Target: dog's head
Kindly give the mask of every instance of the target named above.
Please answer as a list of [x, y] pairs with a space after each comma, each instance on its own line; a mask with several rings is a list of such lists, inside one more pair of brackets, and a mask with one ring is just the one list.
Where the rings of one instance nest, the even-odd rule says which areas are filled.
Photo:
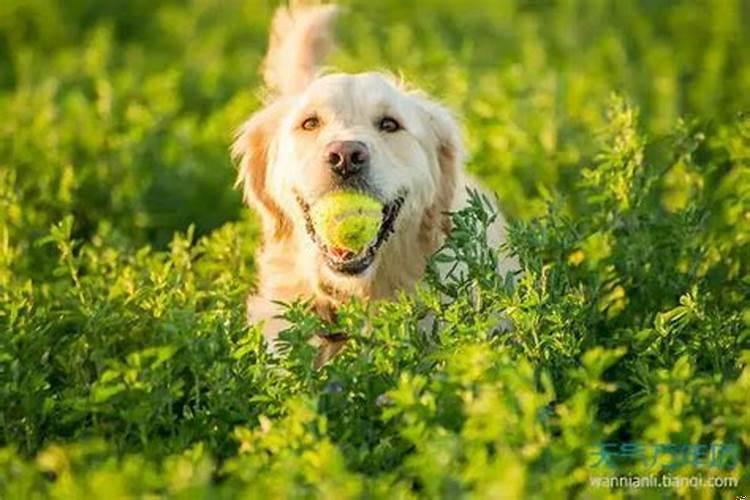
[[[266, 240], [298, 239], [298, 250], [316, 266], [325, 266], [327, 275], [364, 279], [372, 275], [390, 248], [400, 253], [432, 251], [446, 228], [445, 212], [450, 209], [462, 154], [460, 135], [455, 121], [447, 110], [418, 93], [408, 91], [390, 77], [376, 73], [332, 74], [315, 79], [299, 93], [281, 97], [253, 116], [242, 128], [234, 148], [241, 161], [239, 177], [247, 200], [262, 215]], [[360, 254], [339, 255], [320, 243], [309, 220], [309, 208], [322, 196], [337, 189], [353, 189], [370, 194], [384, 203], [381, 225], [377, 238]], [[410, 259], [425, 257], [400, 255]]]

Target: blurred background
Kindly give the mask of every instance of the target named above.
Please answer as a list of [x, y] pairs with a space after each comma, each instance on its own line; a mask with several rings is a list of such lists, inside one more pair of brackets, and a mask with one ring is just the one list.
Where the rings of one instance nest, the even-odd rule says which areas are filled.
[[[260, 106], [258, 69], [266, 44], [268, 23], [276, 2], [228, 0], [120, 0], [106, 1], [4, 0], [0, 6], [0, 191], [5, 195], [4, 210], [17, 240], [31, 238], [68, 213], [75, 215], [77, 235], [92, 235], [103, 223], [127, 244], [164, 246], [175, 232], [194, 224], [198, 235], [243, 216], [239, 193], [232, 189], [235, 173], [227, 152], [235, 127]], [[471, 168], [496, 190], [510, 218], [528, 218], [542, 211], [541, 195], [547, 190], [564, 191], [577, 180], [582, 163], [594, 153], [594, 136], [605, 124], [604, 108], [614, 91], [639, 107], [641, 127], [651, 139], [667, 133], [680, 117], [719, 120], [748, 108], [750, 89], [748, 2], [743, 0], [677, 1], [477, 0], [469, 2], [388, 0], [380, 2], [344, 2], [350, 9], [339, 24], [340, 49], [329, 62], [344, 71], [383, 69], [397, 71], [453, 108], [463, 118]], [[14, 211], [9, 196], [23, 209]]]

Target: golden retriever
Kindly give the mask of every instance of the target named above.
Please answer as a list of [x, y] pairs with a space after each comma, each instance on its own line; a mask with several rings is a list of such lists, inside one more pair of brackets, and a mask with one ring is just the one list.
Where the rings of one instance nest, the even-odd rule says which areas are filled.
[[[440, 247], [450, 229], [449, 212], [459, 209], [467, 200], [466, 186], [474, 185], [463, 170], [464, 152], [457, 120], [445, 107], [387, 74], [371, 72], [357, 74], [321, 73], [319, 65], [332, 46], [331, 25], [338, 12], [331, 4], [302, 7], [280, 7], [273, 18], [269, 49], [264, 64], [264, 79], [271, 96], [264, 108], [250, 117], [241, 127], [231, 150], [239, 165], [238, 184], [243, 188], [245, 200], [262, 218], [263, 243], [257, 254], [258, 291], [246, 301], [250, 323], [263, 322], [263, 332], [271, 347], [280, 332], [286, 328], [278, 303], [308, 298], [324, 318], [331, 319], [338, 305], [354, 296], [366, 299], [387, 299], [400, 290], [411, 290], [424, 274], [428, 258]], [[309, 208], [318, 198], [335, 189], [352, 189], [366, 192], [384, 202], [382, 224], [375, 240], [359, 255], [342, 254], [319, 244], [309, 217]], [[500, 216], [492, 229], [491, 246], [499, 245], [504, 235], [504, 222]], [[505, 261], [499, 271], [511, 269], [512, 261]]]

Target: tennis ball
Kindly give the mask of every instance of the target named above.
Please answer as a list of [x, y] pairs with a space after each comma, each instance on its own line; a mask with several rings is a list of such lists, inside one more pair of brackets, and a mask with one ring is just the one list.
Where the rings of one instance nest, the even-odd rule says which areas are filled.
[[316, 232], [326, 246], [339, 249], [345, 249], [354, 253], [358, 253], [365, 249], [369, 243], [375, 239], [381, 224], [383, 203], [370, 196], [352, 191], [336, 191], [323, 197], [314, 204], [311, 209], [311, 217]]

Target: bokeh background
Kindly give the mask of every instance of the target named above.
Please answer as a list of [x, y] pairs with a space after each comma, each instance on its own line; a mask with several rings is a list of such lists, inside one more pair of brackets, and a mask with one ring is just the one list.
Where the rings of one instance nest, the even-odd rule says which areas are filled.
[[[43, 231], [67, 213], [75, 214], [79, 230], [91, 233], [104, 220], [130, 241], [164, 246], [174, 232], [194, 224], [199, 235], [242, 216], [239, 195], [230, 189], [235, 173], [226, 153], [233, 133], [241, 121], [260, 106], [258, 68], [266, 44], [268, 23], [275, 2], [234, 0], [182, 2], [129, 0], [108, 2], [35, 0], [7, 0], [0, 9], [0, 86], [3, 90], [2, 153], [9, 188], [25, 201], [18, 225]], [[723, 0], [701, 2], [517, 1], [477, 1], [465, 3], [434, 1], [353, 3], [339, 30], [341, 50], [331, 59], [332, 66], [347, 71], [382, 69], [397, 71], [453, 108], [464, 119], [466, 140], [472, 157], [469, 167], [497, 191], [510, 217], [528, 217], [541, 212], [539, 186], [564, 189], [578, 178], [581, 166], [595, 151], [593, 135], [605, 125], [605, 106], [612, 92], [619, 92], [638, 105], [642, 130], [652, 137], [668, 133], [680, 117], [722, 120], [748, 107], [750, 78], [747, 1]]]
[[[0, 4], [0, 497], [23, 498], [34, 492], [63, 497], [237, 493], [300, 496], [458, 496], [605, 495], [606, 491], [586, 489], [586, 449], [602, 439], [740, 443], [747, 462], [748, 423], [748, 220], [750, 137], [750, 4], [745, 0], [600, 0], [346, 1], [331, 66], [346, 71], [381, 69], [398, 72], [452, 108], [462, 118], [470, 169], [495, 190], [509, 219], [518, 225], [512, 250], [523, 257], [526, 280], [516, 296], [488, 285], [484, 308], [464, 302], [461, 285], [452, 284], [457, 308], [441, 310], [448, 334], [444, 350], [429, 348], [409, 322], [434, 302], [404, 299], [380, 328], [382, 345], [363, 340], [326, 372], [313, 372], [304, 353], [283, 362], [267, 358], [255, 328], [245, 326], [242, 300], [251, 287], [258, 224], [233, 187], [236, 173], [227, 153], [235, 128], [261, 105], [259, 67], [275, 2], [255, 0], [3, 0]], [[492, 307], [514, 306], [517, 335], [511, 339], [487, 336]], [[315, 319], [293, 310], [302, 337], [315, 329]], [[347, 327], [355, 330], [366, 315], [354, 307]]]

